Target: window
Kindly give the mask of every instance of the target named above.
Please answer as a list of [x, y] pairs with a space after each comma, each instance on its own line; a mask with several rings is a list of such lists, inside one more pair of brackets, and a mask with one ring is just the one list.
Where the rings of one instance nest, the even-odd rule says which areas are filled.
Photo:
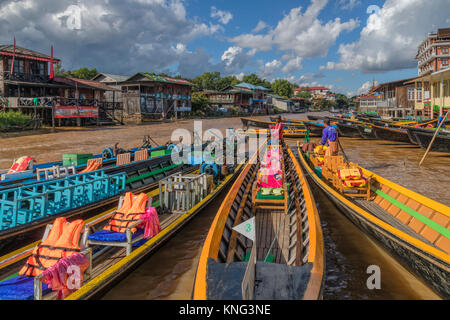
[[449, 48], [447, 47], [442, 47], [442, 53], [444, 54], [448, 54], [449, 52]]
[[415, 89], [413, 87], [409, 87], [408, 90], [408, 101], [412, 101], [416, 100], [414, 98], [414, 93]]
[[39, 74], [41, 75], [45, 75], [45, 71], [46, 63], [42, 62], [38, 64], [39, 68]]
[[418, 87], [417, 90], [417, 99], [418, 101], [422, 101], [422, 87]]
[[[18, 73], [23, 73], [25, 72], [24, 65], [24, 60], [15, 59], [14, 61], [14, 65], [13, 72]], [[12, 60], [12, 58], [9, 58], [8, 61], [8, 71], [11, 70]]]
[[448, 66], [449, 65], [448, 60], [449, 59], [441, 59], [442, 65], [444, 66]]

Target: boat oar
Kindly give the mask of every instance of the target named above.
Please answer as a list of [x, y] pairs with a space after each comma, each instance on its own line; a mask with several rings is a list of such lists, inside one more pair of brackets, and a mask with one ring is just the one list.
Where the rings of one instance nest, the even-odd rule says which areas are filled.
[[432, 146], [440, 130], [440, 129], [445, 121], [445, 120], [448, 116], [450, 112], [449, 110], [439, 125], [428, 147], [420, 163], [419, 162], [419, 166], [421, 166], [429, 152], [430, 152]]
[[349, 162], [349, 160], [340, 142], [340, 139], [339, 138], [337, 139], [338, 141], [339, 146], [342, 151], [343, 154], [346, 161], [347, 162]]

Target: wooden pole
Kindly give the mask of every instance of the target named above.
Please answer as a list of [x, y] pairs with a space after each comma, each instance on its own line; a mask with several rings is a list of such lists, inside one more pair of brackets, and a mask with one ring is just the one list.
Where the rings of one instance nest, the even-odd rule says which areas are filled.
[[439, 125], [425, 153], [420, 163], [419, 162], [419, 167], [421, 166], [429, 152], [438, 134], [440, 129], [445, 121], [445, 120], [448, 116], [450, 112], [449, 110]]

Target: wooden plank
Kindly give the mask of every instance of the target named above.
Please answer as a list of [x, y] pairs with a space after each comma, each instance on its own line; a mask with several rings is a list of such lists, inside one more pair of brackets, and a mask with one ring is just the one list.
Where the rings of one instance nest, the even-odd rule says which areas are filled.
[[[251, 175], [250, 181], [248, 182], [246, 187], [238, 210], [236, 216], [233, 227], [235, 227], [241, 223], [242, 213], [243, 215], [243, 210], [247, 202], [252, 197], [248, 197], [251, 191], [252, 183], [256, 176], [257, 170], [254, 170], [252, 174]], [[228, 247], [228, 250], [227, 263], [230, 263], [234, 261], [234, 258], [236, 250], [236, 240], [238, 233], [234, 230], [233, 229], [231, 236]]]

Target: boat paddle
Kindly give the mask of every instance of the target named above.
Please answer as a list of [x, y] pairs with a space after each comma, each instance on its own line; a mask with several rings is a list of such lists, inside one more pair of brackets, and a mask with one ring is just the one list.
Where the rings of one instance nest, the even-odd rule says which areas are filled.
[[419, 162], [419, 167], [421, 166], [429, 152], [430, 152], [432, 146], [445, 120], [448, 116], [450, 112], [449, 110], [439, 125], [428, 147], [420, 163]]
[[340, 140], [338, 137], [337, 141], [338, 139], [338, 143], [341, 150], [347, 163], [349, 162], [349, 160], [340, 142]]

